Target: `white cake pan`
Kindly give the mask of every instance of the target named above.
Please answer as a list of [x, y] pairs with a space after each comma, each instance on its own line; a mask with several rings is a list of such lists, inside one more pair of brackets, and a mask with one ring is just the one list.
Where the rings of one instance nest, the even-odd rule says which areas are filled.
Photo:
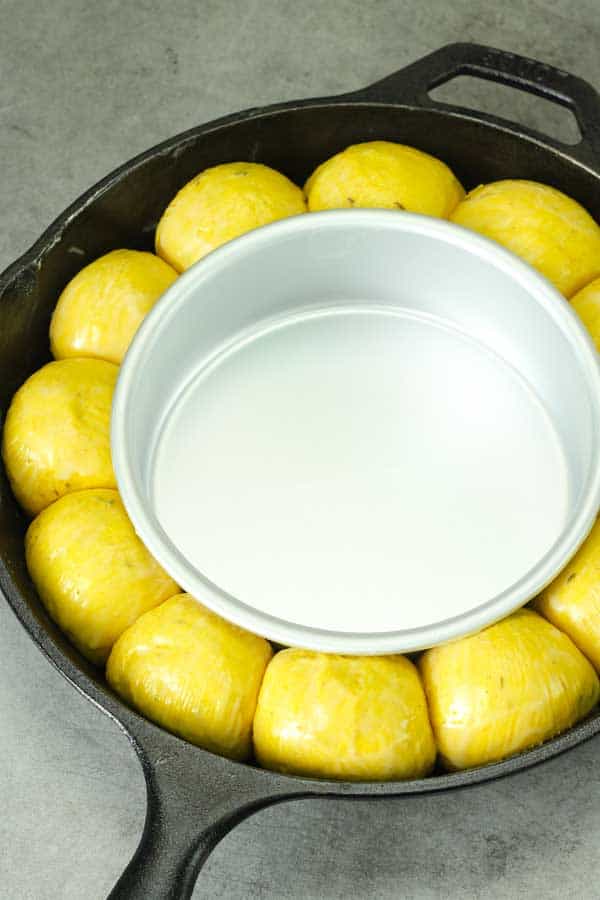
[[591, 528], [600, 504], [600, 373], [597, 354], [574, 312], [547, 280], [498, 245], [445, 221], [394, 211], [354, 210], [302, 215], [253, 231], [210, 254], [177, 279], [143, 323], [122, 365], [113, 406], [112, 453], [119, 489], [135, 528], [154, 556], [185, 590], [229, 620], [280, 643], [340, 653], [371, 654], [415, 651], [477, 630], [505, 616], [534, 596], [569, 560]]

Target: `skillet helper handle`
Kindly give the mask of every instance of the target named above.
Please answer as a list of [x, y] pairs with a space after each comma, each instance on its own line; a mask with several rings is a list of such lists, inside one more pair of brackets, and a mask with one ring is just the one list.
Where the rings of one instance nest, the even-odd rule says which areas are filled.
[[138, 720], [135, 730], [126, 724], [126, 730], [142, 765], [146, 782], [147, 796], [146, 818], [142, 837], [133, 857], [110, 894], [108, 900], [190, 900], [199, 872], [217, 843], [234, 827], [250, 815], [274, 803], [303, 795], [290, 793], [289, 784], [281, 784], [276, 775], [215, 756], [176, 739], [150, 724]]
[[[569, 109], [576, 118], [582, 137], [580, 144], [569, 146], [569, 153], [585, 163], [597, 163], [600, 156], [600, 95], [588, 82], [562, 70], [535, 60], [495, 48], [469, 43], [456, 43], [447, 45], [368, 87], [364, 92], [365, 100], [398, 103], [404, 102], [430, 109], [451, 110], [475, 119], [496, 123], [501, 122], [493, 116], [479, 111], [452, 106], [434, 101], [429, 95], [430, 91], [461, 75], [466, 75], [504, 84], [541, 97]], [[556, 140], [557, 147], [565, 146]]]

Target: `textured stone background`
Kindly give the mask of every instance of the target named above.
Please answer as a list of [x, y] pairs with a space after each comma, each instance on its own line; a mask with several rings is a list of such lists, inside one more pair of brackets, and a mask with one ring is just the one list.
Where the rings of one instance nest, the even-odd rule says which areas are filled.
[[[71, 200], [117, 164], [175, 132], [240, 108], [298, 97], [342, 92], [370, 83], [448, 41], [473, 40], [534, 56], [583, 76], [600, 88], [600, 22], [598, 0], [506, 0], [501, 4], [487, 0], [340, 2], [253, 0], [246, 2], [104, 2], [3, 0], [0, 40], [1, 267], [13, 260]], [[598, 739], [538, 769], [461, 794], [391, 803], [298, 802], [263, 812], [236, 829], [215, 851], [198, 882], [193, 898], [439, 898], [598, 897], [596, 869], [600, 823]], [[105, 896], [135, 848], [144, 818], [143, 776], [123, 735], [54, 673], [5, 606], [0, 603], [0, 897], [15, 900], [94, 900]], [[457, 82], [446, 95], [491, 107], [541, 128], [569, 136], [573, 127], [565, 116], [526, 96]]]

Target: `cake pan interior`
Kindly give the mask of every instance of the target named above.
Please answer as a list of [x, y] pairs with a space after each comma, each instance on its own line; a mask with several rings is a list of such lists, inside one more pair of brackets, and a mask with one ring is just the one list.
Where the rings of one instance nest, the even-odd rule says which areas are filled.
[[186, 590], [225, 617], [281, 643], [351, 653], [409, 652], [477, 630], [525, 603], [566, 563], [590, 528], [598, 508], [597, 443], [600, 388], [596, 356], [578, 320], [553, 287], [529, 267], [489, 241], [440, 220], [386, 211], [349, 210], [299, 216], [246, 235], [200, 261], [174, 284], [141, 327], [122, 368], [113, 413], [113, 454], [119, 487], [136, 528], [155, 556]]

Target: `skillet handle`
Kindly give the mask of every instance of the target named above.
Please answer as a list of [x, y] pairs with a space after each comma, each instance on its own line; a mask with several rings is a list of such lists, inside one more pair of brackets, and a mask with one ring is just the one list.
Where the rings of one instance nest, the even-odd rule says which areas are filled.
[[[507, 85], [539, 96], [569, 109], [577, 120], [582, 136], [581, 142], [574, 146], [569, 145], [569, 152], [583, 163], [597, 163], [600, 152], [600, 95], [588, 82], [562, 70], [532, 59], [490, 47], [469, 43], [454, 43], [445, 46], [357, 93], [370, 101], [405, 103], [430, 109], [451, 110], [468, 117], [506, 126], [510, 124], [490, 114], [434, 101], [428, 92], [460, 75], [467, 75]], [[526, 132], [535, 137], [535, 132], [520, 126], [518, 132]], [[565, 146], [561, 142], [553, 141], [560, 148]]]
[[134, 728], [130, 728], [129, 715], [123, 726], [142, 764], [147, 787], [147, 806], [144, 830], [135, 854], [110, 894], [108, 900], [189, 900], [199, 873], [214, 847], [236, 825], [252, 814], [277, 802], [308, 796], [306, 792], [295, 793], [276, 775], [212, 755], [170, 735], [148, 722], [144, 722], [131, 713]]

